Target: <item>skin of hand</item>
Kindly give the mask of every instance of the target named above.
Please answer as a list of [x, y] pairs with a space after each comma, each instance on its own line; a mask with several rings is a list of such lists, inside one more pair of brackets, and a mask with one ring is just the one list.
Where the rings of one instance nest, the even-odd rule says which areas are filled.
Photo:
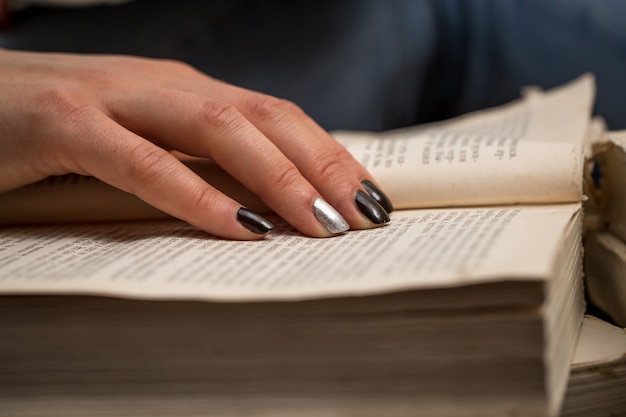
[[248, 240], [263, 238], [263, 234], [255, 233], [236, 219], [240, 204], [213, 188], [181, 163], [171, 152], [178, 151], [194, 156], [210, 158], [262, 199], [270, 208], [302, 233], [316, 237], [333, 236], [314, 214], [313, 203], [321, 197], [340, 213], [353, 230], [378, 226], [354, 203], [358, 190], [365, 191], [361, 181], [375, 182], [369, 173], [340, 145], [292, 102], [233, 86], [212, 78], [180, 62], [120, 56], [56, 54], [0, 50], [0, 193], [54, 175], [74, 173], [94, 176], [122, 190], [134, 194], [148, 203], [209, 233], [229, 239]]

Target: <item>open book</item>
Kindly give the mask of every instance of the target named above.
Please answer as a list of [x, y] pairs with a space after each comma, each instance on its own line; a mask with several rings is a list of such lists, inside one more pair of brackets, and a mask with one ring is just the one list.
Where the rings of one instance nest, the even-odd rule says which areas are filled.
[[[521, 100], [502, 107], [427, 126], [382, 133], [336, 132], [336, 137], [375, 175], [398, 209], [389, 225], [373, 230], [349, 232], [333, 239], [307, 239], [284, 225], [263, 242], [234, 242], [213, 238], [175, 219], [154, 220], [163, 215], [93, 180], [58, 180], [31, 186], [0, 197], [0, 217], [5, 224], [28, 221], [154, 219], [142, 222], [102, 222], [3, 227], [0, 234], [0, 357], [11, 359], [0, 361], [0, 407], [17, 415], [67, 415], [78, 406], [87, 415], [146, 414], [171, 415], [270, 416], [285, 415], [384, 416], [556, 416], [561, 409], [571, 362], [584, 311], [582, 283], [582, 208], [583, 149], [588, 138], [594, 89], [592, 77], [585, 76], [549, 93], [530, 89]], [[255, 204], [231, 179], [223, 189]], [[200, 160], [198, 171], [217, 169]], [[100, 202], [92, 212], [84, 212], [94, 200]], [[88, 193], [91, 186], [106, 199]], [[115, 211], [117, 195], [124, 209]]]

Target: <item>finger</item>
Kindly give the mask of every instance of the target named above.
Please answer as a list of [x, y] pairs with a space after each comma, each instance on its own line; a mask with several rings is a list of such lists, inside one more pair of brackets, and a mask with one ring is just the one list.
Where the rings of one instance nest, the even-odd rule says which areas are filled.
[[[343, 184], [344, 192], [358, 184], [389, 213], [393, 211], [392, 204], [371, 175], [348, 151], [298, 107], [291, 102], [260, 94], [242, 91], [238, 96], [241, 101], [240, 108], [244, 109], [244, 115], [249, 119], [284, 152], [286, 156], [295, 162], [306, 177], [333, 203], [338, 204], [337, 200], [342, 198], [340, 182], [352, 175], [353, 179], [351, 184]], [[325, 161], [321, 164], [315, 163], [315, 161]]]
[[95, 109], [88, 110], [80, 129], [75, 129], [69, 140], [65, 142], [69, 148], [65, 151], [74, 154], [71, 158], [77, 165], [74, 170], [90, 174], [114, 186], [137, 196], [148, 203], [209, 233], [226, 238], [242, 240], [252, 240], [261, 238], [274, 227], [269, 221], [248, 211], [237, 202], [227, 197], [201, 179], [167, 151], [123, 128]]
[[268, 206], [300, 231], [308, 235], [322, 237], [346, 231], [350, 226], [340, 214], [321, 198], [320, 194], [301, 174], [296, 166], [266, 137], [231, 105], [191, 93], [157, 89], [149, 93], [143, 92], [141, 103], [135, 103], [132, 98], [120, 100], [116, 104], [115, 119], [121, 124], [154, 140], [162, 146], [173, 148], [194, 156], [209, 157], [238, 180], [247, 188], [260, 197]]

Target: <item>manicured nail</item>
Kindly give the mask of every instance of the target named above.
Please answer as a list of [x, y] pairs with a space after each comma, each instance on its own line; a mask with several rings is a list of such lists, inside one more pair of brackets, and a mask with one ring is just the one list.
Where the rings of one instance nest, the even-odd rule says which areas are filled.
[[350, 227], [347, 221], [342, 217], [340, 213], [336, 210], [327, 202], [321, 198], [317, 198], [313, 204], [313, 211], [314, 215], [321, 224], [331, 233], [335, 234], [347, 231]]
[[366, 216], [375, 224], [383, 224], [389, 222], [390, 218], [388, 214], [382, 206], [366, 193], [358, 189], [355, 200], [358, 208]]
[[258, 214], [251, 211], [243, 207], [241, 207], [237, 212], [237, 220], [245, 227], [252, 232], [256, 234], [266, 234], [270, 232], [274, 228], [274, 224]]
[[361, 182], [361, 183], [370, 196], [384, 208], [387, 213], [391, 213], [394, 209], [392, 204], [390, 200], [385, 193], [384, 193], [374, 184], [370, 180], [365, 180]]

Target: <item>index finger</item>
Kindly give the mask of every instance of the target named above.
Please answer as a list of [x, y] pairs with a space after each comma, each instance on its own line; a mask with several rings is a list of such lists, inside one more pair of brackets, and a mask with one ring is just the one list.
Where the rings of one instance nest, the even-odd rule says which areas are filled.
[[206, 182], [183, 164], [169, 152], [119, 125], [96, 109], [90, 109], [78, 128], [70, 129], [64, 141], [76, 165], [75, 172], [84, 172], [125, 191], [136, 195], [143, 200], [157, 208], [214, 235], [236, 240], [252, 240], [259, 239], [273, 228], [273, 224], [266, 219], [248, 210], [238, 202], [226, 196]]

